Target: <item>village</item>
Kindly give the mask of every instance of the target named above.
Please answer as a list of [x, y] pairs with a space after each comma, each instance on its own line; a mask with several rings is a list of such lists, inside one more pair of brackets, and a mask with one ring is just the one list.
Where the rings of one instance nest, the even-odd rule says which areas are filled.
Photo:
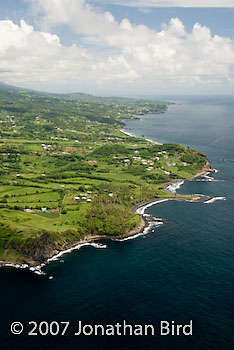
[[33, 243], [43, 233], [47, 232], [52, 244], [62, 245], [66, 242], [76, 241], [88, 234], [101, 234], [112, 235], [123, 234], [139, 225], [140, 217], [130, 209], [136, 204], [157, 197], [166, 198], [170, 195], [163, 188], [165, 183], [179, 179], [189, 178], [204, 166], [205, 157], [185, 147], [173, 144], [158, 144], [141, 138], [133, 137], [123, 130], [125, 118], [136, 118], [138, 114], [163, 112], [167, 107], [166, 103], [149, 101], [124, 99], [120, 101], [86, 100], [75, 100], [70, 97], [44, 96], [17, 91], [13, 105], [6, 92], [0, 91], [0, 97], [14, 114], [7, 109], [0, 112], [1, 131], [0, 136], [0, 174], [0, 258], [4, 260], [17, 254], [32, 255]]

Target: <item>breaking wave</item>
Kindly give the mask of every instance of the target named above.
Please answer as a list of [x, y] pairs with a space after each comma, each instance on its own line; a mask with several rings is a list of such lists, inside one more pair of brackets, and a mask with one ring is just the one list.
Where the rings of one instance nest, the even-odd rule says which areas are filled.
[[39, 265], [35, 266], [32, 266], [34, 267], [27, 265], [29, 264], [13, 264], [7, 263], [2, 265], [4, 267], [10, 267], [18, 269], [27, 269], [32, 272], [38, 275], [45, 275], [47, 274], [40, 269], [46, 265], [44, 264]]
[[184, 184], [184, 180], [182, 180], [178, 182], [174, 182], [168, 186], [167, 185], [167, 190], [172, 193], [175, 194], [178, 189]]
[[88, 243], [81, 243], [73, 247], [66, 250], [60, 252], [52, 257], [48, 259], [47, 260], [48, 263], [52, 261], [56, 261], [60, 259], [59, 258], [66, 254], [68, 254], [75, 250], [78, 250], [85, 246], [91, 246], [97, 249], [103, 249], [107, 248], [107, 245], [102, 244], [98, 243], [90, 243], [86, 242]]
[[226, 200], [226, 198], [224, 197], [215, 197], [213, 198], [212, 198], [204, 202], [206, 204], [210, 204], [218, 200]]

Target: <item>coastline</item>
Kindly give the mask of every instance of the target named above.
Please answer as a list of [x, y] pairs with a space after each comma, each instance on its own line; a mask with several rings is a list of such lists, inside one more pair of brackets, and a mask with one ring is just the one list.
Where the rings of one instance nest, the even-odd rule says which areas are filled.
[[[133, 206], [132, 210], [141, 217], [140, 225], [122, 235], [117, 236], [101, 235], [89, 235], [72, 244], [68, 245], [64, 245], [61, 249], [51, 251], [48, 257], [45, 257], [45, 260], [40, 264], [33, 260], [29, 260], [23, 259], [16, 263], [12, 263], [12, 261], [0, 261], [0, 266], [20, 268], [22, 269], [27, 268], [33, 272], [40, 274], [44, 274], [40, 269], [52, 261], [59, 260], [60, 257], [73, 251], [74, 250], [78, 250], [84, 246], [92, 246], [96, 248], [106, 248], [106, 246], [98, 243], [95, 243], [96, 241], [106, 239], [114, 241], [123, 241], [135, 238], [141, 235], [148, 233], [147, 230], [150, 226], [149, 221], [144, 214], [145, 210], [149, 207], [166, 201], [173, 200], [197, 201], [202, 199], [198, 196], [188, 199], [188, 196], [177, 196], [176, 191], [186, 180], [190, 180], [215, 171], [210, 167], [210, 163], [208, 159], [202, 170], [190, 178], [184, 179], [177, 179], [163, 184], [163, 190], [172, 195], [168, 197], [152, 198], [144, 202], [139, 203]], [[133, 137], [138, 137], [129, 133], [122, 129], [120, 131], [128, 136]], [[148, 141], [155, 144], [161, 145], [161, 143], [146, 139]], [[175, 184], [173, 191], [168, 189], [172, 185]], [[208, 197], [208, 200], [212, 200], [212, 197]], [[161, 222], [157, 224], [163, 224]]]
[[[201, 171], [189, 178], [183, 179], [178, 179], [168, 182], [163, 185], [163, 190], [168, 193], [172, 193], [176, 194], [176, 190], [186, 181], [192, 180], [202, 176], [205, 176], [212, 172], [217, 172], [215, 170], [211, 168], [209, 160], [208, 159], [206, 163], [203, 167], [202, 171]], [[174, 184], [179, 184], [179, 187], [176, 187], [175, 185], [175, 191], [173, 192], [167, 189], [172, 185]]]
[[[142, 138], [140, 137], [139, 137], [130, 133], [125, 130], [127, 129], [120, 129], [118, 130], [127, 136], [137, 138]], [[157, 145], [162, 145], [162, 143], [157, 142], [150, 139], [144, 139], [147, 141]]]
[[[151, 199], [137, 204], [132, 207], [132, 210], [141, 217], [140, 225], [137, 227], [122, 235], [117, 236], [101, 235], [88, 235], [82, 239], [66, 247], [64, 247], [60, 250], [53, 250], [43, 263], [39, 264], [35, 261], [31, 260], [30, 262], [23, 260], [16, 263], [12, 263], [11, 261], [0, 261], [0, 267], [11, 267], [19, 269], [27, 269], [39, 275], [46, 275], [41, 269], [45, 266], [51, 262], [59, 260], [64, 255], [68, 254], [85, 246], [91, 246], [95, 248], [101, 249], [105, 249], [107, 247], [105, 244], [97, 243], [97, 241], [103, 240], [120, 241], [124, 241], [136, 238], [140, 236], [148, 233], [148, 229], [152, 226], [145, 216], [145, 210], [151, 206], [164, 202], [172, 200], [189, 201], [195, 202], [201, 198], [199, 196], [189, 200], [186, 196], [185, 198], [181, 197], [174, 196], [165, 198], [164, 197], [156, 198]], [[155, 220], [155, 227], [163, 223], [162, 221], [156, 222]], [[167, 187], [175, 182], [179, 182], [176, 180], [169, 183], [165, 184]], [[212, 196], [207, 199], [212, 201]]]
[[[34, 272], [40, 271], [42, 267], [49, 263], [53, 261], [59, 260], [60, 257], [73, 251], [74, 250], [78, 250], [84, 246], [92, 246], [96, 248], [102, 248], [102, 249], [106, 248], [106, 245], [100, 244], [95, 243], [96, 241], [104, 239], [115, 241], [130, 237], [140, 233], [147, 227], [147, 223], [145, 219], [141, 215], [141, 221], [139, 226], [126, 233], [123, 235], [116, 236], [102, 235], [88, 235], [82, 239], [72, 244], [62, 248], [61, 250], [53, 250], [47, 259], [42, 264], [38, 265], [38, 262], [33, 261], [29, 262], [25, 262], [25, 260], [20, 261], [16, 263], [10, 261], [0, 261], [0, 267], [14, 267], [20, 269], [28, 269]], [[42, 274], [41, 272], [37, 274]]]

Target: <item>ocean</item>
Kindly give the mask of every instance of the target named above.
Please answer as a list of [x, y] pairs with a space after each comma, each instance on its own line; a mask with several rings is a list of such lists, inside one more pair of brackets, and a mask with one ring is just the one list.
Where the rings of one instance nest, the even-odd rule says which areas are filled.
[[[97, 249], [91, 246], [84, 247], [67, 255], [43, 268], [46, 276], [38, 276], [27, 270], [19, 270], [12, 268], [0, 268], [0, 305], [1, 315], [0, 328], [1, 350], [76, 349], [113, 349], [206, 350], [234, 349], [234, 343], [234, 214], [234, 97], [186, 97], [176, 101], [166, 113], [142, 116], [137, 120], [126, 120], [126, 126], [132, 134], [160, 142], [175, 142], [206, 153], [211, 165], [217, 172], [193, 181], [187, 181], [178, 189], [179, 193], [194, 193], [214, 196], [216, 200], [205, 203], [195, 203], [179, 201], [167, 201], [147, 208], [145, 212], [154, 219], [147, 234], [121, 242], [117, 241], [101, 240], [100, 243], [108, 245], [106, 249]], [[129, 325], [154, 325], [155, 335], [132, 335], [128, 332], [124, 335], [73, 335], [77, 332], [79, 320], [84, 325], [114, 325], [118, 323], [123, 327], [124, 321]], [[192, 320], [192, 335], [172, 335], [172, 325], [188, 325]], [[20, 321], [24, 327], [22, 334], [16, 335], [11, 334], [11, 323]], [[160, 334], [162, 320], [170, 324], [170, 334], [164, 336]], [[58, 326], [59, 335], [38, 335], [47, 332], [47, 326], [55, 334]], [[29, 324], [30, 320], [36, 322], [35, 335], [28, 335], [34, 324]], [[60, 335], [65, 324], [60, 322], [69, 322], [66, 334]]]

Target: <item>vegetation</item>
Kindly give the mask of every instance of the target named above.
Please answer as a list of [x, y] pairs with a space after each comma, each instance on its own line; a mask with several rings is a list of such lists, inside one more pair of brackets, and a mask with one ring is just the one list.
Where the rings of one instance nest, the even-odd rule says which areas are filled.
[[157, 197], [170, 196], [162, 190], [165, 183], [178, 178], [188, 178], [200, 171], [206, 162], [205, 156], [180, 145], [170, 144], [158, 145], [139, 138], [130, 137], [119, 131], [123, 125], [123, 119], [134, 118], [139, 114], [165, 112], [168, 103], [141, 100], [114, 98], [101, 98], [83, 94], [56, 95], [15, 88], [0, 84], [0, 238], [0, 261], [43, 261], [56, 249], [62, 249], [88, 235], [106, 235], [115, 236], [123, 234], [138, 226], [140, 219], [130, 208], [137, 203]]

